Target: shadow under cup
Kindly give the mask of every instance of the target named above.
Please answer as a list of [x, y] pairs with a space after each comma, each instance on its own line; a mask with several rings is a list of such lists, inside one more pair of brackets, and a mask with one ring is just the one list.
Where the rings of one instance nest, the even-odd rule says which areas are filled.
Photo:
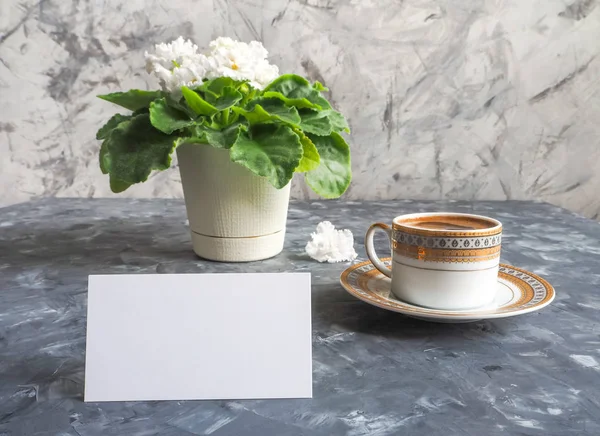
[[501, 245], [502, 226], [500, 222], [494, 219], [478, 215], [449, 213], [423, 213], [398, 216], [393, 221], [392, 229], [385, 229], [392, 239], [392, 291], [396, 297], [403, 301], [422, 306], [437, 309], [454, 310], [478, 308], [492, 303], [496, 294]]

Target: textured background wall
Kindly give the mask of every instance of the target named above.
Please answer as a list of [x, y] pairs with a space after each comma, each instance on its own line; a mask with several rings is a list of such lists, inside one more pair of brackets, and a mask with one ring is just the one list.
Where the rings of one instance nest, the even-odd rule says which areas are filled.
[[[212, 37], [223, 35], [245, 40], [262, 39], [283, 72], [299, 72], [330, 86], [333, 103], [348, 116], [352, 129], [354, 181], [346, 197], [374, 199], [396, 198], [543, 199], [596, 218], [600, 212], [600, 9], [592, 0], [234, 0], [0, 0], [0, 205], [42, 196], [110, 196], [107, 178], [98, 170], [95, 131], [115, 109], [94, 95], [133, 87], [153, 87], [143, 69], [143, 52], [153, 44], [184, 35], [204, 47]], [[177, 170], [154, 175], [149, 182], [126, 191], [125, 196], [183, 196]], [[292, 195], [302, 198], [309, 196], [308, 190], [296, 179]]]

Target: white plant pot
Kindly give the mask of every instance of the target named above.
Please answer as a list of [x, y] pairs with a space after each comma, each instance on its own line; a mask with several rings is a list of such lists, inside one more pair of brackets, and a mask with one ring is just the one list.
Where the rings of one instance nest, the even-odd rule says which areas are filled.
[[202, 144], [183, 144], [176, 148], [194, 252], [200, 257], [216, 261], [233, 262], [254, 261], [273, 257], [282, 251], [284, 242], [290, 191], [290, 184], [279, 190], [273, 187], [265, 178], [256, 176], [247, 169], [230, 161], [229, 151]]

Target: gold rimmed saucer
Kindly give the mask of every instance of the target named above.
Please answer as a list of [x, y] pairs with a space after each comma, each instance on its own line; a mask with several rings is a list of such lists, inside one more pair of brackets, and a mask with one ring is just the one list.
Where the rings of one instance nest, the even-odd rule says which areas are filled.
[[[544, 279], [528, 271], [505, 264], [500, 264], [496, 297], [493, 303], [482, 308], [465, 310], [446, 310], [432, 309], [414, 305], [398, 300], [390, 291], [391, 281], [374, 267], [370, 260], [354, 265], [345, 270], [340, 277], [341, 284], [349, 293], [361, 300], [384, 309], [401, 313], [405, 315], [430, 321], [452, 323], [468, 322], [486, 319], [510, 317], [527, 313], [538, 310], [548, 305], [553, 301], [555, 294], [553, 287]], [[391, 263], [391, 258], [381, 260], [389, 267]]]

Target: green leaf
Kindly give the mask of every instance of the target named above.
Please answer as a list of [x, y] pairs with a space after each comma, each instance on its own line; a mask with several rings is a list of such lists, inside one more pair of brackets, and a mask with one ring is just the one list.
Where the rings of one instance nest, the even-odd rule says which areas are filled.
[[185, 113], [192, 119], [197, 117], [196, 111], [193, 111], [182, 97], [178, 98], [171, 94], [166, 94], [165, 99], [168, 105], [173, 108]]
[[242, 132], [247, 131], [247, 127], [241, 124], [236, 124], [228, 127], [220, 131], [207, 131], [206, 136], [208, 143], [214, 147], [230, 149], [237, 140]]
[[156, 99], [162, 97], [162, 91], [149, 91], [133, 89], [126, 92], [119, 92], [102, 95], [98, 95], [99, 98], [116, 104], [133, 111], [146, 107], [149, 107], [150, 103]]
[[266, 91], [268, 92], [263, 92], [262, 96], [266, 98], [276, 98], [280, 100], [286, 104], [286, 105], [295, 107], [299, 109], [304, 108], [308, 108], [319, 109], [317, 105], [312, 103], [306, 98], [289, 98], [285, 96], [281, 93], [272, 91]]
[[110, 165], [110, 155], [108, 149], [108, 142], [106, 139], [102, 144], [100, 149], [99, 156], [99, 163], [101, 171], [104, 175], [109, 173]]
[[109, 180], [111, 191], [115, 193], [119, 193], [124, 191], [130, 187], [131, 185], [130, 183], [124, 182], [115, 178], [111, 176]]
[[110, 173], [111, 188], [115, 192], [120, 192], [132, 184], [146, 181], [152, 170], [164, 170], [170, 167], [171, 161], [171, 154], [174, 148], [174, 140], [176, 136], [167, 135], [155, 129], [151, 123], [149, 114], [140, 114], [127, 121], [120, 123], [105, 140], [101, 154], [101, 166]]
[[306, 173], [305, 179], [310, 188], [319, 195], [325, 198], [336, 198], [340, 196], [345, 192], [349, 185], [352, 177], [351, 173], [350, 150], [348, 145], [339, 133], [334, 132], [329, 136], [325, 136], [307, 135], [312, 141], [319, 153], [320, 157], [320, 164], [317, 169]]
[[332, 123], [328, 117], [328, 111], [317, 111], [309, 109], [302, 109], [300, 112], [301, 121], [299, 126], [304, 132], [322, 136], [329, 136], [333, 129]]
[[317, 90], [318, 91], [328, 91], [330, 90], [318, 81], [315, 81], [314, 85], [313, 83], [313, 88]]
[[330, 109], [331, 106], [327, 100], [321, 96], [319, 91], [311, 86], [307, 80], [297, 75], [288, 74], [281, 76], [273, 81], [264, 89], [263, 96], [266, 97], [278, 98], [288, 105], [298, 108], [325, 109]]
[[180, 111], [169, 106], [164, 98], [153, 101], [150, 105], [150, 120], [153, 126], [159, 130], [167, 134], [170, 134], [177, 130], [179, 130], [194, 124], [194, 120], [191, 120], [188, 115]]
[[260, 95], [261, 91], [260, 91], [244, 82], [238, 89], [242, 94], [243, 98], [239, 105], [239, 106], [243, 107], [249, 102], [255, 98], [255, 96]]
[[272, 98], [257, 98], [249, 103], [246, 108], [234, 107], [233, 111], [243, 116], [247, 120], [250, 125], [278, 121], [294, 125], [298, 125], [301, 119], [296, 108], [287, 106], [280, 100]]
[[333, 126], [333, 130], [337, 132], [344, 131], [350, 134], [350, 129], [348, 124], [344, 116], [340, 113], [332, 109], [327, 111], [327, 116]]
[[232, 87], [224, 87], [222, 90], [222, 94], [217, 98], [213, 104], [216, 109], [220, 111], [231, 108], [233, 106], [241, 100], [242, 100], [242, 94]]
[[190, 137], [183, 137], [178, 140], [178, 144], [188, 142], [209, 144], [217, 148], [230, 149], [242, 131], [246, 131], [248, 129], [243, 124], [237, 123], [220, 130], [216, 130], [206, 126], [196, 126], [194, 130], [194, 135]]
[[320, 94], [314, 97], [314, 102], [324, 110], [332, 108], [330, 103], [323, 97]]
[[183, 96], [189, 106], [196, 114], [201, 115], [209, 116], [213, 115], [219, 111], [219, 110], [212, 105], [206, 101], [196, 92], [184, 86], [181, 88]]
[[266, 178], [275, 188], [280, 189], [286, 186], [292, 178], [294, 171], [298, 166], [302, 157], [303, 148], [298, 136], [288, 126], [269, 124], [255, 126], [248, 132], [241, 132], [230, 151], [231, 160], [244, 166], [255, 174]]
[[235, 89], [240, 86], [244, 82], [239, 82], [229, 77], [217, 77], [219, 78], [212, 79], [205, 82], [199, 87], [197, 89], [204, 91], [209, 91], [215, 95], [219, 96], [223, 94], [223, 89], [226, 87], [231, 87]]
[[110, 118], [108, 122], [102, 127], [98, 131], [96, 135], [96, 139], [100, 140], [104, 139], [109, 136], [113, 129], [117, 127], [121, 122], [129, 120], [132, 117], [127, 115], [127, 116], [119, 114], [115, 114], [114, 116]]
[[294, 132], [299, 136], [303, 149], [303, 155], [298, 167], [295, 170], [295, 172], [306, 172], [311, 171], [315, 169], [319, 166], [320, 162], [319, 154], [315, 146], [310, 139], [299, 130], [294, 128]]
[[206, 102], [210, 104], [220, 111], [227, 109], [234, 105], [243, 99], [243, 94], [239, 91], [245, 83], [244, 81], [237, 81], [228, 77], [221, 77], [204, 82], [196, 91], [202, 92]]
[[282, 93], [287, 96], [290, 96], [290, 94], [301, 88], [311, 88], [310, 83], [304, 78], [300, 76], [292, 74], [285, 74], [280, 76], [274, 80], [268, 85], [264, 89], [264, 91], [277, 91]]

